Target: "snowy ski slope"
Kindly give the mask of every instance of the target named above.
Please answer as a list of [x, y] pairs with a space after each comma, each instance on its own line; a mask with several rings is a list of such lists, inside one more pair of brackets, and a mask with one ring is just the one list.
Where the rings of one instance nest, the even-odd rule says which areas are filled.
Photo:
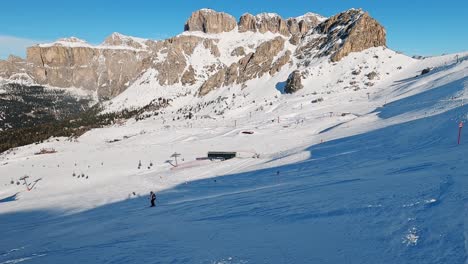
[[[213, 98], [245, 92], [246, 96], [237, 96], [233, 106], [224, 116], [186, 121], [171, 120], [177, 109], [202, 99], [176, 98], [163, 119], [159, 116], [90, 131], [76, 141], [60, 138], [20, 148], [0, 156], [0, 263], [331, 263], [468, 263], [467, 194], [468, 187], [467, 134], [463, 131], [461, 145], [457, 145], [458, 122], [467, 120], [468, 60], [463, 60], [468, 54], [460, 54], [461, 61], [457, 63], [454, 55], [415, 60], [388, 50], [373, 49], [347, 58], [335, 66], [324, 60], [308, 67], [323, 71], [323, 75], [312, 76], [304, 82], [305, 88], [295, 95], [281, 94], [275, 84], [283, 80], [288, 70], [269, 80], [252, 80], [244, 91], [239, 88], [221, 89], [208, 95]], [[351, 80], [350, 70], [362, 61], [371, 63], [374, 53], [387, 58], [385, 65], [378, 60], [372, 68], [383, 74], [375, 86], [366, 90], [348, 91], [337, 79]], [[158, 97], [149, 89], [132, 87], [115, 100], [112, 107], [118, 108], [137, 96]], [[221, 162], [195, 161], [211, 151], [241, 151], [242, 157]], [[24, 175], [30, 176], [29, 182], [39, 179], [31, 192], [15, 182]], [[177, 169], [165, 162], [174, 151], [182, 154]], [[157, 191], [157, 207], [150, 209], [147, 197], [150, 190]], [[54, 154], [34, 155], [45, 148], [57, 150]], [[419, 77], [421, 70], [428, 67], [434, 68], [430, 73]], [[213, 109], [207, 108], [198, 114], [209, 114]], [[310, 103], [321, 96], [324, 102]], [[254, 131], [250, 136], [241, 131]]]

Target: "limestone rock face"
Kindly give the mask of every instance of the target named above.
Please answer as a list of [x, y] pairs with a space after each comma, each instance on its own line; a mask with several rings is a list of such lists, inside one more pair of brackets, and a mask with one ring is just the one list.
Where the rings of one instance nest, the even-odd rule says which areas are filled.
[[[326, 41], [329, 43], [334, 43], [333, 48], [329, 50], [328, 54], [332, 54], [331, 59], [333, 61], [338, 61], [352, 52], [358, 52], [372, 47], [385, 46], [386, 44], [386, 33], [384, 28], [374, 19], [369, 16], [369, 14], [359, 10], [352, 9], [332, 17], [320, 24], [318, 27], [319, 32], [328, 36]], [[339, 30], [334, 30], [338, 27], [343, 29]], [[345, 41], [337, 41], [340, 39]]]
[[233, 30], [237, 25], [236, 19], [232, 16], [228, 14], [214, 11], [209, 9], [203, 9], [192, 13], [192, 15], [188, 20], [185, 25], [185, 31], [201, 31], [205, 33], [215, 33], [228, 32]]
[[269, 32], [282, 34], [283, 36], [298, 35], [304, 35], [310, 30], [316, 27], [324, 18], [318, 15], [310, 13], [300, 17], [284, 19], [277, 14], [271, 13], [264, 13], [254, 16], [248, 13], [241, 16], [239, 22], [238, 28], [240, 33], [248, 31], [264, 33]]
[[257, 22], [257, 27], [259, 32], [262, 33], [270, 32], [275, 33], [279, 33], [285, 36], [289, 36], [290, 34], [286, 21], [278, 15], [276, 14], [271, 14], [263, 13], [265, 14], [260, 14], [255, 17]]
[[300, 29], [299, 24], [295, 18], [288, 18], [286, 24], [287, 22], [287, 25], [289, 32], [293, 35], [300, 33]]
[[96, 48], [85, 46], [69, 46], [53, 45], [51, 46], [34, 46], [27, 49], [27, 61], [33, 65], [31, 68], [31, 76], [40, 84], [45, 84], [57, 87], [74, 87], [92, 91], [97, 91], [100, 97], [113, 97], [121, 93], [130, 83], [136, 76], [146, 68], [143, 62], [149, 55], [146, 51], [129, 50], [125, 49], [119, 50], [101, 48]]
[[24, 73], [27, 66], [25, 61], [22, 59], [18, 57], [11, 55], [6, 59], [8, 60], [0, 60], [0, 78], [5, 78], [5, 79], [9, 78], [13, 75], [19, 73]]
[[221, 55], [221, 54], [216, 43], [217, 42], [212, 39], [204, 39], [203, 42], [203, 44], [205, 48], [210, 50], [210, 53], [216, 57], [220, 57]]
[[374, 19], [370, 17], [368, 13], [364, 13], [361, 17], [351, 29], [347, 33], [348, 37], [344, 43], [339, 49], [331, 58], [332, 61], [338, 61], [352, 52], [359, 52], [372, 47], [386, 46], [386, 32], [384, 28]]
[[299, 70], [295, 70], [295, 71], [291, 73], [287, 80], [285, 88], [285, 92], [288, 93], [294, 93], [303, 88], [302, 81], [302, 75], [300, 71]]
[[291, 54], [292, 54], [289, 50], [275, 62], [274, 63], [271, 68], [269, 72], [272, 76], [281, 70], [283, 66], [290, 62], [292, 63], [291, 60]]
[[298, 22], [300, 34], [305, 34], [310, 30], [318, 26], [322, 21], [326, 20], [326, 18], [316, 14], [312, 13], [308, 13], [304, 15], [297, 18], [296, 19]]
[[263, 43], [259, 45], [255, 53], [248, 55], [239, 61], [240, 67], [239, 76], [236, 83], [243, 83], [254, 78], [258, 78], [263, 76], [266, 73], [270, 71], [274, 59], [284, 48], [285, 40], [281, 37], [277, 37], [269, 41]]
[[300, 21], [298, 24], [300, 33], [302, 34], [306, 34], [310, 29], [311, 28], [309, 24], [308, 24], [304, 21]]
[[252, 15], [248, 13], [246, 13], [240, 17], [238, 28], [240, 33], [248, 31], [257, 32], [257, 22], [255, 16]]
[[157, 78], [160, 85], [173, 85], [179, 83], [181, 79], [181, 76], [184, 72], [188, 64], [186, 57], [192, 55], [195, 49], [199, 45], [203, 45], [203, 39], [195, 36], [185, 36], [181, 36], [175, 37], [164, 41], [159, 48], [158, 52], [165, 58], [161, 60], [153, 60], [151, 67], [158, 72]]
[[275, 62], [274, 59], [284, 48], [285, 44], [285, 40], [280, 36], [259, 45], [254, 53], [250, 53], [246, 55], [237, 62], [232, 64], [228, 67], [223, 68], [209, 78], [199, 89], [199, 95], [201, 96], [205, 95], [211, 91], [221, 87], [234, 84], [242, 84], [252, 79], [262, 77], [265, 73], [276, 74], [283, 66], [289, 62], [291, 54], [288, 51]]
[[139, 75], [149, 69], [155, 69], [156, 77], [160, 85], [194, 85], [197, 80], [196, 70], [190, 65], [187, 58], [192, 55], [198, 46], [208, 50], [215, 57], [220, 57], [220, 53], [216, 39], [207, 39], [199, 37], [182, 35], [162, 41], [143, 40], [114, 33], [98, 46], [93, 46], [75, 38], [71, 39], [63, 39], [51, 44], [38, 45], [28, 48], [26, 61], [17, 58], [0, 62], [0, 78], [10, 78], [13, 74], [23, 72], [30, 76], [36, 83], [64, 88], [71, 87], [81, 88], [90, 91], [97, 91], [99, 98], [110, 98], [118, 95], [134, 82]]
[[366, 13], [360, 10], [352, 9], [332, 17], [322, 22], [315, 28], [315, 32], [309, 33], [303, 37], [300, 44], [295, 53], [296, 58], [313, 58], [325, 56], [330, 56], [331, 61], [335, 62], [340, 60], [352, 52], [359, 52], [369, 48], [386, 45], [386, 38], [385, 29], [375, 20]]
[[243, 56], [245, 55], [245, 51], [244, 47], [240, 46], [236, 48], [231, 52], [231, 56], [237, 56], [235, 57]]
[[184, 85], [191, 85], [195, 84], [196, 81], [194, 68], [190, 65], [189, 67], [184, 73], [181, 78], [181, 83]]
[[296, 34], [292, 35], [290, 39], [289, 38], [289, 42], [293, 45], [297, 45], [300, 44], [301, 38], [302, 40], [302, 35], [300, 34]]
[[227, 69], [222, 69], [213, 75], [200, 87], [199, 94], [201, 96], [203, 96], [207, 94], [214, 89], [219, 87], [225, 82], [226, 70]]

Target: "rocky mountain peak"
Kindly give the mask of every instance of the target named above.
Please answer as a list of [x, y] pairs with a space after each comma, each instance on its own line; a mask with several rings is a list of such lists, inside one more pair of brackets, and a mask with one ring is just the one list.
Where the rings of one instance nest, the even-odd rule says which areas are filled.
[[259, 32], [262, 33], [270, 32], [275, 33], [279, 33], [285, 36], [289, 36], [290, 34], [286, 21], [279, 15], [275, 13], [262, 13], [255, 16], [256, 20], [257, 27]]
[[58, 42], [62, 42], [77, 43], [87, 43], [86, 41], [72, 36], [73, 37], [63, 38], [58, 39]]
[[20, 62], [24, 62], [24, 60], [20, 57], [13, 55], [9, 55], [7, 59], [7, 61], [13, 63]]
[[101, 45], [106, 46], [121, 46], [133, 48], [138, 49], [146, 49], [147, 47], [148, 46], [144, 43], [148, 40], [145, 39], [127, 36], [119, 33], [118, 32], [114, 32], [108, 37], [107, 37]]
[[304, 21], [312, 23], [313, 22], [317, 23], [317, 25], [322, 22], [326, 20], [328, 18], [321, 15], [315, 13], [309, 12], [301, 16], [296, 17], [296, 20], [299, 21]]
[[56, 42], [40, 44], [39, 44], [35, 46], [46, 47], [56, 46], [73, 47], [87, 47], [91, 46], [89, 43], [84, 40], [72, 36], [72, 37], [65, 38], [61, 38], [55, 41]]
[[[369, 16], [369, 14], [359, 9], [350, 9], [327, 19], [316, 26], [313, 30], [308, 32], [301, 41], [297, 49], [295, 54], [297, 58], [313, 58], [325, 56], [330, 56], [330, 60], [334, 62], [338, 61], [352, 52], [359, 52], [372, 47], [386, 46], [386, 36], [385, 29], [374, 19]], [[310, 60], [304, 60], [306, 64]]]
[[295, 19], [298, 23], [300, 28], [300, 32], [303, 34], [307, 33], [310, 29], [314, 28], [327, 19], [326, 17], [313, 13], [309, 12], [301, 16], [295, 18]]
[[274, 19], [282, 19], [282, 18], [279, 14], [275, 13], [260, 13], [255, 16], [257, 20], [258, 23], [260, 23], [268, 21]]
[[331, 61], [338, 61], [352, 52], [359, 52], [372, 47], [386, 46], [386, 32], [383, 26], [382, 26], [366, 12], [365, 12], [360, 9], [350, 9], [350, 10], [343, 12], [328, 19], [318, 26], [318, 31], [323, 34], [328, 34], [332, 39], [328, 41], [334, 43], [334, 47], [330, 52], [334, 52], [331, 57]]
[[249, 13], [245, 13], [240, 17], [239, 24], [239, 32], [244, 32], [248, 31], [257, 32], [257, 22], [255, 16]]
[[290, 36], [290, 31], [287, 22], [279, 15], [275, 13], [262, 13], [255, 16], [247, 13], [240, 17], [239, 24], [239, 32], [245, 32], [247, 31], [264, 33], [268, 32], [281, 34], [285, 36]]
[[237, 25], [236, 19], [232, 16], [228, 14], [222, 12], [218, 12], [211, 9], [202, 9], [192, 13], [191, 17], [186, 21], [184, 29], [186, 31], [201, 31], [205, 33], [219, 33], [232, 31]]

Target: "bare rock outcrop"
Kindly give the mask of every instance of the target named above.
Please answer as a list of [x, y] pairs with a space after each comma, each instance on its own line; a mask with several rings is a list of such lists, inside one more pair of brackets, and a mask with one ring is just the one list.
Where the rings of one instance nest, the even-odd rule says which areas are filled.
[[257, 32], [257, 22], [256, 18], [252, 14], [246, 13], [240, 17], [238, 28], [240, 33], [248, 31]]
[[237, 47], [231, 52], [231, 56], [239, 57], [240, 56], [245, 56], [246, 52], [245, 54], [245, 50], [244, 47], [240, 46], [238, 47]]
[[218, 42], [212, 39], [204, 39], [203, 42], [203, 44], [205, 48], [210, 50], [210, 53], [216, 57], [220, 57], [221, 55], [221, 54], [217, 45], [215, 44]]
[[6, 59], [8, 60], [0, 60], [0, 78], [4, 78], [7, 79], [11, 77], [12, 75], [22, 73], [26, 73], [26, 69], [28, 68], [26, 61], [21, 58], [16, 56], [11, 55]]
[[[326, 34], [334, 39], [328, 39], [329, 42], [333, 41], [335, 42], [334, 48], [330, 51], [334, 52], [331, 57], [331, 61], [338, 61], [352, 52], [359, 52], [372, 47], [386, 46], [386, 33], [384, 27], [380, 25], [377, 21], [369, 16], [369, 14], [359, 10], [352, 9], [332, 17], [319, 25], [318, 29], [322, 34]], [[344, 28], [341, 30], [336, 30], [336, 28], [340, 26]], [[335, 41], [336, 37], [345, 41]]]
[[190, 65], [186, 71], [183, 74], [181, 78], [181, 81], [182, 85], [191, 85], [195, 84], [196, 81], [195, 72], [194, 68]]
[[183, 35], [162, 41], [152, 41], [129, 37], [120, 34], [114, 33], [100, 45], [94, 46], [76, 38], [62, 39], [54, 43], [33, 46], [27, 49], [27, 57], [26, 61], [17, 58], [4, 61], [0, 61], [0, 78], [10, 78], [15, 74], [24, 72], [33, 79], [35, 83], [65, 88], [74, 87], [97, 92], [100, 98], [111, 98], [121, 93], [135, 81], [137, 77], [150, 68], [155, 70], [157, 80], [160, 85], [172, 85], [176, 84], [189, 85], [196, 83], [197, 79], [196, 71], [187, 60], [199, 46], [208, 50], [215, 58], [221, 55], [217, 45], [217, 39], [207, 39], [195, 36]]
[[293, 35], [300, 33], [300, 29], [299, 24], [296, 18], [290, 18], [286, 21], [289, 32]]
[[369, 48], [386, 45], [386, 36], [385, 29], [375, 20], [366, 13], [360, 10], [351, 9], [330, 18], [319, 24], [314, 31], [309, 33], [303, 37], [300, 44], [295, 53], [296, 58], [310, 58], [326, 56], [330, 56], [331, 61], [335, 62], [340, 60], [352, 52], [359, 52]]
[[227, 69], [222, 69], [216, 73], [209, 78], [208, 79], [200, 88], [199, 91], [199, 96], [203, 96], [207, 94], [211, 91], [219, 87], [225, 82], [226, 70]]
[[295, 70], [295, 71], [291, 73], [287, 80], [284, 91], [286, 92], [284, 93], [294, 93], [303, 88], [302, 81], [302, 75], [300, 71], [299, 70]]
[[308, 13], [302, 17], [284, 19], [277, 14], [271, 13], [264, 13], [254, 16], [248, 13], [246, 13], [240, 17], [238, 28], [240, 33], [248, 31], [264, 33], [269, 32], [282, 34], [282, 35], [287, 37], [291, 35], [298, 35], [300, 36], [306, 34], [310, 30], [316, 27], [321, 21], [325, 20], [325, 18], [318, 15], [312, 13]]
[[118, 49], [94, 48], [89, 46], [63, 45], [57, 45], [43, 46], [37, 45], [27, 49], [27, 61], [33, 64], [30, 73], [37, 83], [59, 87], [75, 87], [98, 92], [99, 97], [113, 97], [121, 93], [127, 87], [134, 78], [146, 68], [144, 61], [150, 55], [145, 51], [139, 51], [131, 49]]
[[228, 14], [220, 12], [215, 11], [210, 9], [202, 9], [193, 13], [186, 23], [184, 27], [185, 31], [201, 31], [205, 33], [219, 33], [232, 31], [237, 25], [236, 19], [232, 16]]
[[203, 45], [204, 39], [196, 36], [186, 36], [182, 35], [164, 41], [159, 48], [158, 53], [163, 54], [163, 59], [159, 60], [153, 60], [153, 61], [150, 67], [154, 69], [158, 72], [157, 78], [160, 85], [173, 85], [179, 83], [181, 80], [181, 75], [184, 74], [186, 67], [188, 66], [187, 57], [193, 54], [195, 49], [198, 45]]
[[306, 34], [310, 30], [316, 27], [322, 22], [327, 19], [325, 17], [312, 13], [308, 13], [295, 19], [298, 21], [299, 30], [301, 34]]
[[270, 71], [274, 59], [284, 48], [285, 40], [281, 37], [277, 37], [269, 41], [264, 42], [258, 46], [256, 52], [248, 55], [239, 61], [240, 67], [239, 76], [236, 83], [244, 83], [250, 79], [262, 77], [266, 73]]
[[268, 32], [277, 33], [287, 36], [291, 35], [289, 27], [288, 22], [282, 18], [277, 14], [265, 13], [259, 14], [255, 16], [247, 13], [247, 14], [242, 15], [239, 21], [239, 32], [244, 32], [248, 31], [264, 33]]
[[277, 14], [263, 13], [261, 14], [260, 14], [255, 17], [257, 22], [257, 28], [260, 33], [272, 32], [273, 33], [279, 33], [285, 36], [289, 36], [290, 34], [287, 24], [287, 22]]
[[274, 62], [274, 58], [284, 49], [285, 41], [282, 37], [277, 37], [259, 45], [255, 52], [247, 54], [237, 62], [232, 64], [228, 67], [224, 67], [209, 78], [199, 89], [199, 95], [202, 96], [207, 94], [211, 91], [221, 87], [234, 84], [242, 84], [255, 78], [259, 78], [267, 73], [274, 74], [280, 70], [283, 66], [289, 62], [291, 54], [288, 50], [284, 55]]
[[281, 70], [284, 65], [291, 62], [291, 56], [292, 54], [289, 50], [285, 52], [285, 54], [280, 57], [272, 66], [269, 72], [271, 76], [272, 76]]

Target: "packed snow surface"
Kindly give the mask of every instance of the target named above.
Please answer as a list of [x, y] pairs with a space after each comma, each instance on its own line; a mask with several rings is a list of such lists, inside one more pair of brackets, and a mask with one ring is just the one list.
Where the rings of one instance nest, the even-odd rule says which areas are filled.
[[[0, 155], [0, 263], [355, 263], [467, 263], [468, 238], [467, 217], [468, 163], [466, 159], [468, 135], [462, 130], [461, 144], [457, 146], [458, 124], [467, 121], [468, 60], [455, 60], [454, 55], [417, 60], [383, 50], [377, 56], [387, 58], [384, 63], [371, 52], [352, 55], [338, 64], [319, 61], [309, 67], [310, 73], [304, 81], [304, 89], [293, 95], [282, 94], [279, 82], [288, 76], [286, 70], [278, 76], [249, 81], [247, 88], [233, 87], [220, 89], [209, 94], [206, 100], [236, 94], [235, 100], [229, 97], [225, 104], [231, 107], [222, 115], [214, 115], [211, 108], [203, 110], [190, 120], [177, 120], [177, 109], [198, 103], [201, 99], [191, 96], [177, 96], [164, 114], [139, 121], [132, 120], [104, 128], [92, 130], [76, 140], [57, 138], [13, 150]], [[110, 105], [118, 110], [126, 104], [145, 105], [145, 100], [169, 93], [183, 94], [187, 88], [171, 90], [151, 89], [151, 85], [133, 85]], [[364, 82], [363, 76], [372, 71], [380, 73], [374, 86], [359, 90], [345, 88], [351, 81]], [[238, 151], [239, 157], [224, 161], [196, 160], [207, 155], [207, 151]], [[148, 193], [156, 190], [157, 206], [149, 209]], [[19, 178], [28, 174], [29, 192]], [[177, 168], [173, 157], [172, 153], [180, 153]], [[37, 155], [42, 150], [54, 150], [55, 153]], [[432, 68], [428, 74], [421, 75], [421, 69]], [[153, 72], [141, 77], [151, 81]], [[352, 74], [350, 69], [360, 70], [360, 74]]]

